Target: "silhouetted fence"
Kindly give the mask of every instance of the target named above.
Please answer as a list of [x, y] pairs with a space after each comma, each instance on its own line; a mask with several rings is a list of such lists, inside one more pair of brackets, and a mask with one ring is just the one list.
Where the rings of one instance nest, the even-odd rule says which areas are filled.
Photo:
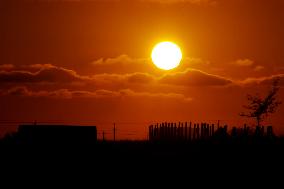
[[227, 125], [221, 126], [213, 124], [203, 123], [182, 122], [174, 123], [169, 123], [166, 122], [162, 123], [158, 123], [154, 125], [149, 125], [149, 141], [183, 141], [200, 140], [204, 140], [216, 138], [221, 139], [225, 139], [229, 137], [233, 138], [237, 138], [242, 137], [242, 138], [249, 137], [270, 137], [274, 136], [273, 130], [272, 126], [251, 128], [245, 124], [242, 128], [233, 127], [229, 133]]

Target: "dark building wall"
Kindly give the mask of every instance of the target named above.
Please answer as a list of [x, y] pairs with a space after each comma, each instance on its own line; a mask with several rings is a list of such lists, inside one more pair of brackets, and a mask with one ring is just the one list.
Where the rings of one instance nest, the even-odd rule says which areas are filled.
[[55, 125], [20, 125], [18, 129], [18, 133], [17, 133], [19, 141], [25, 143], [93, 143], [97, 141], [97, 130], [96, 126], [77, 126]]

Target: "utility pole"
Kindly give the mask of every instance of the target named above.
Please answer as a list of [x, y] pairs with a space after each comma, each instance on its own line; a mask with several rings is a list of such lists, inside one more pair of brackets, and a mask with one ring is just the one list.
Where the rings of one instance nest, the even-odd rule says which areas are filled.
[[113, 133], [113, 141], [115, 141], [115, 137], [116, 131], [115, 124], [114, 122]]

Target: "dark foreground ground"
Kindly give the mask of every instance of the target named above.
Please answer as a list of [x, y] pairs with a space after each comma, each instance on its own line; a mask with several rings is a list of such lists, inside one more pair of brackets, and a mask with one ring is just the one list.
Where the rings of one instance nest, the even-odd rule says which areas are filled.
[[92, 144], [15, 144], [7, 143], [2, 141], [0, 146], [1, 160], [1, 172], [10, 177], [32, 175], [30, 178], [32, 180], [38, 177], [47, 178], [59, 178], [60, 182], [67, 176], [67, 183], [73, 182], [81, 176], [96, 185], [110, 186], [113, 184], [122, 183], [122, 186], [134, 182], [133, 188], [145, 184], [147, 188], [152, 188], [150, 183], [154, 182], [164, 186], [168, 183], [174, 183], [174, 186], [194, 183], [201, 186], [208, 184], [227, 185], [226, 182], [230, 180], [230, 185], [236, 185], [247, 186], [243, 183], [256, 179], [253, 183], [257, 185], [262, 185], [265, 181], [271, 184], [281, 180], [283, 186], [282, 180], [284, 175], [284, 144], [283, 139], [278, 139], [273, 141], [252, 143], [237, 143], [229, 142], [217, 143], [205, 141], [201, 141], [193, 143], [179, 142], [158, 142], [136, 141], [99, 142]]
[[189, 142], [165, 142], [133, 141], [127, 141], [105, 142], [100, 141], [91, 144], [69, 143], [45, 143], [23, 144], [8, 143], [2, 141], [0, 144], [0, 151], [2, 158], [6, 157], [10, 160], [14, 159], [18, 162], [22, 160], [27, 162], [39, 160], [58, 163], [60, 160], [73, 161], [73, 164], [80, 163], [93, 163], [97, 166], [119, 165], [123, 163], [127, 166], [138, 166], [146, 163], [150, 166], [156, 166], [163, 165], [164, 167], [171, 166], [188, 166], [192, 167], [197, 166], [221, 166], [226, 164], [233, 167], [238, 164], [250, 164], [272, 165], [276, 163], [280, 164], [284, 163], [284, 139], [279, 139], [272, 142], [263, 141], [259, 142], [241, 143], [236, 143], [229, 141], [216, 143], [207, 141]]

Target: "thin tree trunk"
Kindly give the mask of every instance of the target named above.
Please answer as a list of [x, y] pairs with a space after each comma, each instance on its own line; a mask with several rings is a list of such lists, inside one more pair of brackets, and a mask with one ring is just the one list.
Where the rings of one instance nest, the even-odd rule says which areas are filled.
[[260, 125], [260, 119], [261, 118], [257, 117], [257, 124], [258, 128]]

